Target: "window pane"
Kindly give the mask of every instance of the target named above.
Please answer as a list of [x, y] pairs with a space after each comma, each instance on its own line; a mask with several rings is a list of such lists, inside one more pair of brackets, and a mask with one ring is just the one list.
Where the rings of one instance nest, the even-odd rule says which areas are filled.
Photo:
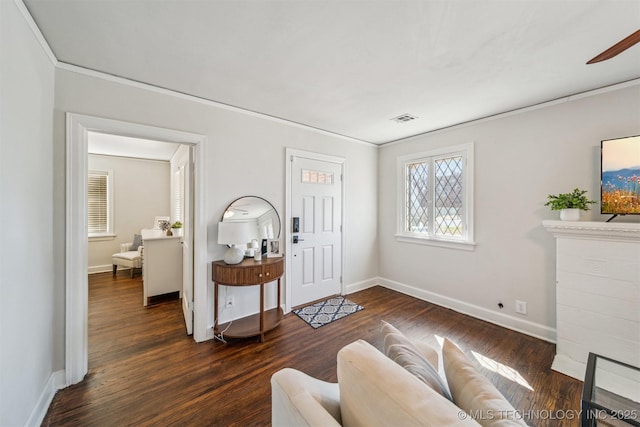
[[462, 195], [463, 189], [462, 170], [463, 164], [463, 160], [461, 156], [435, 160], [434, 164], [435, 174], [434, 205], [435, 213], [434, 217], [435, 227], [434, 232], [437, 235], [448, 236], [461, 236], [463, 231], [462, 215], [463, 211]]
[[303, 168], [302, 172], [301, 183], [310, 183], [325, 184], [332, 185], [334, 180], [333, 177], [333, 173], [329, 172], [318, 171], [310, 170], [304, 170]]
[[429, 162], [421, 162], [419, 163], [412, 163], [407, 165], [407, 206], [406, 231], [413, 232], [428, 232], [429, 228]]

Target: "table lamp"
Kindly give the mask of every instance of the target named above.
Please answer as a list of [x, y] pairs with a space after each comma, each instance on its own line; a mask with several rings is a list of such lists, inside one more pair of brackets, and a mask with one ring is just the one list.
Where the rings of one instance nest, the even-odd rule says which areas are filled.
[[246, 244], [249, 236], [249, 228], [247, 222], [219, 222], [218, 227], [218, 243], [231, 246], [225, 253], [223, 258], [226, 264], [239, 264], [244, 258], [244, 251], [241, 249], [236, 247], [237, 244]]

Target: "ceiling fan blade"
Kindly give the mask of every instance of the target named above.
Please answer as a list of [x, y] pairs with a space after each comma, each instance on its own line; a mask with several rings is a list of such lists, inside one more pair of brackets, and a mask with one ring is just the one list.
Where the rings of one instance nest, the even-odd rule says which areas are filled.
[[610, 59], [621, 53], [627, 49], [631, 47], [640, 41], [640, 30], [638, 30], [633, 33], [627, 37], [606, 50], [587, 62], [587, 64], [591, 64], [599, 62]]

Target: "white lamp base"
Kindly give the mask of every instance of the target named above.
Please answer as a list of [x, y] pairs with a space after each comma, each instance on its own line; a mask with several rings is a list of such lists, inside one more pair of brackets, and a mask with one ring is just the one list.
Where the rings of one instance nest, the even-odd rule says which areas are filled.
[[225, 253], [223, 259], [226, 264], [238, 264], [243, 261], [244, 257], [244, 252], [243, 250], [232, 245]]

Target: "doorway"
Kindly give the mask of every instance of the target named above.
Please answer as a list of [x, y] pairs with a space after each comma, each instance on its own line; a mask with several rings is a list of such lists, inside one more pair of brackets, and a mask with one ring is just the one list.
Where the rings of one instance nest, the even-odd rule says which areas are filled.
[[344, 159], [338, 157], [287, 149], [287, 196], [286, 217], [289, 225], [286, 232], [288, 258], [287, 269], [287, 309], [313, 301], [344, 292], [342, 280], [343, 273]]
[[[143, 285], [143, 305], [148, 305], [147, 294], [156, 297], [163, 290], [177, 296], [176, 290], [182, 295], [184, 321], [188, 336], [192, 334], [193, 326], [193, 243], [192, 192], [193, 186], [192, 145], [88, 131], [89, 199], [89, 254], [89, 273], [111, 271], [111, 257], [124, 242], [134, 242], [140, 260], [142, 241], [134, 239], [149, 233], [155, 225], [154, 218], [165, 217], [178, 228], [173, 229], [176, 237], [167, 241], [149, 240], [151, 252], [156, 261], [149, 260], [155, 267], [148, 269]], [[163, 257], [164, 261], [158, 263], [158, 257]], [[132, 279], [136, 267], [131, 272]]]
[[87, 249], [87, 156], [88, 148], [87, 133], [91, 131], [128, 136], [138, 138], [186, 144], [193, 147], [194, 182], [193, 201], [193, 320], [193, 334], [195, 341], [202, 341], [211, 338], [212, 332], [207, 330], [208, 311], [207, 306], [206, 235], [206, 224], [203, 211], [204, 207], [205, 183], [202, 165], [204, 161], [206, 137], [202, 135], [72, 113], [67, 113], [66, 164], [66, 240], [65, 263], [66, 287], [66, 319], [65, 366], [66, 384], [71, 385], [81, 381], [88, 371], [88, 358], [87, 319], [88, 307]]

